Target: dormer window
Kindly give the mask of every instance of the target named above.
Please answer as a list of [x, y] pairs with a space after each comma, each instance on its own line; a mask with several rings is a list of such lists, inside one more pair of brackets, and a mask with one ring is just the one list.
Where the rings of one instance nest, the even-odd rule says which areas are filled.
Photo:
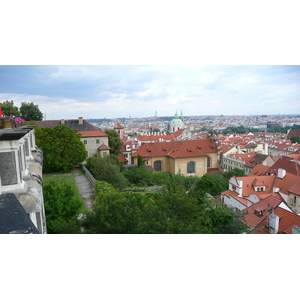
[[261, 210], [255, 210], [254, 214], [259, 217], [262, 217], [263, 213], [263, 211]]

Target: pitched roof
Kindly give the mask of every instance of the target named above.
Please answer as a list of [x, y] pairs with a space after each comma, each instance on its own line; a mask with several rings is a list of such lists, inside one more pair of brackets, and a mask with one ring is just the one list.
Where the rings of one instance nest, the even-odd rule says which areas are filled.
[[262, 164], [257, 164], [248, 175], [249, 176], [261, 176], [266, 174], [266, 172], [269, 168], [270, 167]]
[[256, 154], [255, 152], [250, 152], [252, 153], [242, 154], [229, 154], [230, 157], [235, 159], [239, 159], [244, 162], [249, 163], [253, 158]]
[[300, 137], [300, 129], [290, 129], [287, 135], [287, 138], [291, 137], [295, 137], [296, 136]]
[[124, 129], [124, 127], [119, 123], [118, 122], [114, 128], [115, 129]]
[[278, 233], [281, 234], [291, 234], [292, 232], [292, 228], [293, 226], [297, 226], [300, 227], [300, 216], [296, 214], [281, 207], [277, 207], [274, 212], [274, 214], [278, 216], [280, 218], [279, 222], [279, 226]]
[[132, 157], [137, 157], [139, 154], [143, 157], [157, 157], [166, 156], [174, 158], [182, 158], [195, 157], [208, 156], [208, 153], [213, 153], [217, 152], [217, 148], [213, 140], [209, 139], [204, 139], [200, 140], [194, 140], [176, 141], [166, 142], [146, 143], [142, 145], [139, 150], [132, 154]]
[[121, 162], [128, 162], [128, 161], [123, 154], [119, 154], [118, 156], [118, 160]]
[[98, 146], [98, 150], [110, 150], [110, 149], [107, 145], [103, 144], [99, 147]]
[[298, 178], [287, 190], [287, 192], [289, 192], [296, 195], [300, 196], [300, 178]]
[[300, 176], [300, 166], [299, 162], [295, 161], [291, 161], [286, 159], [279, 159], [270, 167], [269, 168], [266, 173], [273, 174], [277, 173], [277, 172], [279, 168], [284, 169], [285, 169], [287, 173], [290, 173], [295, 175]]
[[75, 131], [81, 132], [86, 131], [100, 131], [100, 129], [87, 121], [85, 120], [81, 120], [84, 122], [81, 124], [79, 124], [79, 120], [73, 120], [75, 119], [71, 120], [64, 120], [64, 124], [61, 123], [61, 120], [54, 120], [40, 121], [36, 121], [36, 122], [39, 127], [46, 128], [53, 128], [59, 125], [64, 125], [71, 129], [72, 129]]
[[[264, 226], [267, 221], [268, 221], [268, 217], [272, 212], [276, 208], [277, 208], [282, 201], [282, 200], [276, 198], [272, 196], [268, 196], [268, 197], [260, 201], [241, 211], [241, 212], [246, 214], [244, 216], [241, 220], [251, 229], [257, 229], [260, 227]], [[261, 212], [261, 216], [258, 214], [255, 212]], [[268, 233], [268, 231], [266, 232], [262, 232], [264, 233]]]
[[78, 131], [79, 134], [81, 134], [81, 137], [107, 137], [108, 135], [103, 131], [99, 129], [100, 130], [86, 131]]

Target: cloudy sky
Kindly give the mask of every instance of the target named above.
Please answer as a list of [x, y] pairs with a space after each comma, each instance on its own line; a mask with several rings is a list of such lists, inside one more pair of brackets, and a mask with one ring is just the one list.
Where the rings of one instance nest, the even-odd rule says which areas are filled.
[[87, 118], [146, 117], [154, 116], [156, 110], [158, 116], [170, 116], [182, 110], [184, 115], [220, 115], [291, 114], [300, 113], [300, 66], [277, 66], [202, 66], [138, 65], [134, 66], [118, 65], [100, 65], [95, 66], [79, 65], [36, 65], [32, 66], [24, 65], [1, 65], [0, 70], [0, 102], [6, 100], [13, 100], [18, 107], [23, 100], [36, 103], [48, 119], [71, 119], [80, 116]]

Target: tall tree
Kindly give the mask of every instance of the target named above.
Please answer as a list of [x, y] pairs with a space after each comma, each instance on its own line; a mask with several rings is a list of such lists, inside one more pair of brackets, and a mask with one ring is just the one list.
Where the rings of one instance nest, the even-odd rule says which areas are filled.
[[20, 109], [21, 117], [27, 121], [39, 121], [43, 119], [43, 114], [40, 110], [38, 105], [36, 105], [32, 102], [22, 102], [21, 105]]
[[73, 130], [64, 125], [60, 125], [53, 128], [36, 128], [36, 142], [38, 147], [42, 148], [43, 152], [43, 168], [44, 172], [55, 172], [53, 171], [65, 172], [73, 168], [75, 164], [80, 163], [84, 161], [86, 157], [86, 152], [84, 144], [82, 143], [78, 134]]
[[109, 129], [105, 130], [105, 132], [108, 136], [108, 140], [110, 149], [110, 153], [116, 155], [120, 154], [121, 153], [120, 149], [121, 150], [123, 144], [118, 133], [118, 132], [113, 129]]
[[0, 102], [0, 106], [2, 109], [3, 114], [6, 115], [18, 117], [20, 117], [20, 113], [18, 107], [14, 106], [14, 101], [12, 100], [7, 100], [1, 103]]

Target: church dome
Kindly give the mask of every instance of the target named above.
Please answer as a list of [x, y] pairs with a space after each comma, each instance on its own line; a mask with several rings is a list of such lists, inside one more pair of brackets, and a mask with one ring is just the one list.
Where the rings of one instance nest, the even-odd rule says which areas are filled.
[[175, 119], [175, 118], [171, 120], [170, 124], [183, 124], [183, 121], [180, 119]]
[[175, 118], [171, 120], [170, 123], [171, 124], [183, 124], [183, 122], [178, 116], [177, 111], [174, 117]]

